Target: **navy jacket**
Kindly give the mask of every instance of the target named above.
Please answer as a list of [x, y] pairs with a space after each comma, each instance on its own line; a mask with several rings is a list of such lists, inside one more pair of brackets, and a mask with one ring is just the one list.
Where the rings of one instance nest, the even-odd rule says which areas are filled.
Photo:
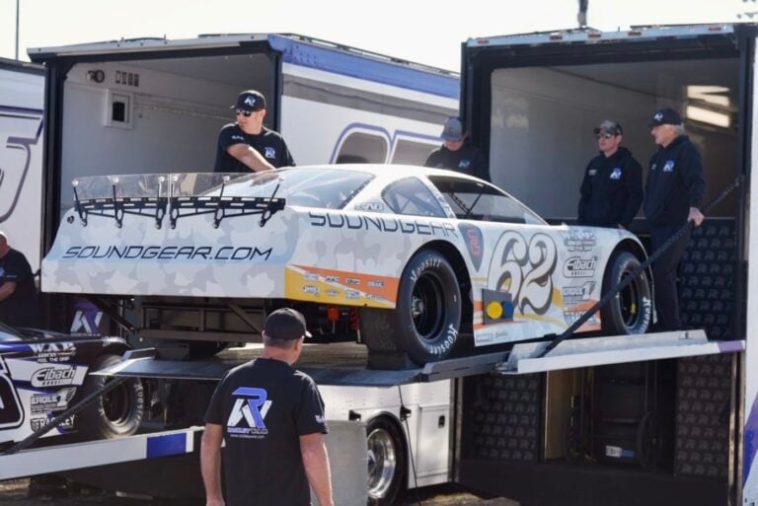
[[612, 156], [608, 157], [601, 153], [590, 161], [585, 171], [584, 177], [580, 190], [581, 195], [578, 208], [578, 223], [584, 225], [614, 227], [621, 225], [627, 228], [638, 211], [642, 200], [642, 183], [641, 166], [633, 157], [628, 149], [621, 147]]
[[683, 225], [687, 222], [690, 207], [700, 208], [705, 192], [704, 170], [700, 154], [686, 135], [680, 135], [665, 148], [661, 147], [652, 157], [646, 183], [646, 195], [643, 208], [647, 219], [652, 226]]

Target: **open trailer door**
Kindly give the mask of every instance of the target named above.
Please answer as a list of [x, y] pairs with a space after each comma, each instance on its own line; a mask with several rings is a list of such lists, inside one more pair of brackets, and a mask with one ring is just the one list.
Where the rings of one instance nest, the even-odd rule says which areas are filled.
[[[687, 331], [634, 336], [566, 340], [545, 355], [541, 343], [516, 346], [499, 374], [463, 379], [460, 400], [461, 421], [458, 478], [461, 483], [532, 504], [665, 504], [672, 497], [684, 504], [724, 504], [734, 496], [742, 479], [738, 470], [742, 367], [748, 368], [750, 348], [748, 300], [756, 295], [747, 267], [754, 253], [749, 243], [749, 224], [757, 222], [746, 215], [749, 185], [733, 183], [749, 174], [753, 148], [752, 117], [755, 27], [743, 26], [680, 26], [645, 28], [605, 33], [586, 30], [471, 39], [464, 44], [462, 114], [475, 142], [490, 155], [491, 179], [553, 223], [574, 223], [580, 184], [588, 160], [595, 155], [594, 127], [607, 118], [624, 125], [624, 144], [644, 166], [655, 149], [647, 124], [654, 111], [665, 106], [683, 111], [689, 136], [701, 152], [706, 170], [706, 204], [734, 185], [738, 187], [712, 209], [703, 225], [695, 230], [679, 270], [680, 309]], [[650, 234], [640, 214], [629, 227], [647, 246]], [[753, 399], [758, 386], [748, 375], [748, 393]], [[746, 441], [744, 451], [756, 453]]]

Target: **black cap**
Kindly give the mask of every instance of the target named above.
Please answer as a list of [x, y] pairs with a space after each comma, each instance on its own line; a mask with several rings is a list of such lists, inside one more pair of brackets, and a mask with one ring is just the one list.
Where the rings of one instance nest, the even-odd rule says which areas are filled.
[[594, 134], [598, 134], [604, 132], [615, 135], [623, 135], [623, 130], [621, 126], [618, 122], [611, 120], [605, 120], [597, 127], [593, 129]]
[[312, 337], [310, 333], [307, 331], [305, 317], [299, 312], [290, 308], [281, 308], [269, 314], [266, 319], [264, 325], [264, 333], [270, 338], [280, 340], [295, 340], [305, 336]]
[[681, 117], [678, 112], [670, 108], [664, 108], [657, 111], [649, 123], [650, 128], [651, 127], [669, 124], [670, 125], [681, 125], [683, 122]]
[[231, 106], [231, 108], [249, 111], [258, 111], [266, 108], [265, 97], [259, 92], [255, 90], [246, 90], [239, 94], [235, 105]]

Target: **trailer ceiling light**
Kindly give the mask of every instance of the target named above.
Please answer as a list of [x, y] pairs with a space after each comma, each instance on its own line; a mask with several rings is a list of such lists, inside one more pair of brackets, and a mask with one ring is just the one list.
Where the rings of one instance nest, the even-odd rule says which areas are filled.
[[731, 124], [730, 116], [727, 114], [706, 109], [694, 106], [687, 106], [686, 115], [688, 119], [721, 127], [728, 128]]
[[729, 107], [730, 103], [730, 99], [726, 94], [731, 90], [727, 87], [714, 85], [689, 85], [687, 88], [687, 97], [691, 100], [698, 100], [719, 106], [725, 107]]

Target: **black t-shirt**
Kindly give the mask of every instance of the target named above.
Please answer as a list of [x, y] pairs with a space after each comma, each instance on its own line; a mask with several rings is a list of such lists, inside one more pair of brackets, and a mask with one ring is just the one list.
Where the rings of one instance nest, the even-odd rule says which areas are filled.
[[247, 505], [288, 505], [297, 506], [310, 504], [310, 490], [301, 455], [299, 436], [316, 433], [327, 433], [324, 412], [324, 404], [314, 381], [307, 375], [278, 360], [259, 358], [231, 370], [218, 385], [206, 413], [205, 422], [223, 426], [225, 445], [222, 458], [227, 502], [228, 506]]
[[482, 179], [489, 179], [489, 173], [487, 160], [481, 153], [479, 149], [466, 141], [460, 149], [456, 151], [452, 151], [448, 149], [444, 145], [430, 154], [424, 165], [428, 167], [447, 169], [478, 177]]
[[226, 149], [236, 144], [247, 144], [263, 155], [264, 158], [276, 168], [296, 165], [282, 136], [276, 132], [263, 127], [262, 133], [255, 135], [250, 135], [242, 131], [237, 123], [224, 125], [219, 134], [214, 172], [250, 172], [250, 168], [229, 154]]
[[13, 326], [39, 327], [40, 325], [37, 303], [36, 289], [34, 285], [33, 276], [30, 265], [24, 255], [16, 250], [10, 249], [8, 253], [0, 259], [0, 285], [9, 282], [17, 283], [14, 293], [4, 301], [0, 301], [0, 321]]

